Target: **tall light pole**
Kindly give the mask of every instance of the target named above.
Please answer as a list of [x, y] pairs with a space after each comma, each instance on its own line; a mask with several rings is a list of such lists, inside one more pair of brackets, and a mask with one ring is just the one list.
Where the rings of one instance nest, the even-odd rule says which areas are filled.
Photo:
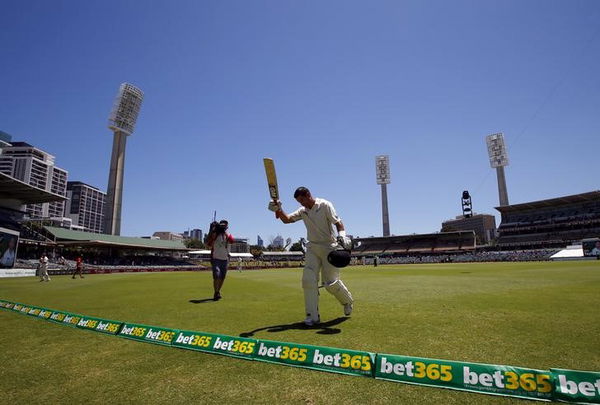
[[508, 195], [504, 170], [504, 167], [508, 165], [508, 158], [503, 133], [496, 133], [486, 137], [486, 140], [491, 167], [496, 168], [499, 197], [499, 205], [504, 206], [509, 205]]
[[107, 191], [107, 198], [105, 207], [104, 230], [105, 234], [120, 235], [124, 167], [125, 163], [125, 153], [127, 136], [132, 135], [143, 99], [143, 93], [139, 88], [127, 83], [123, 83], [120, 87], [111, 112], [109, 118], [109, 128], [114, 132], [112, 152]]
[[389, 155], [380, 155], [375, 157], [376, 167], [376, 176], [377, 184], [381, 184], [382, 212], [383, 236], [390, 236], [389, 215], [388, 209], [387, 186], [390, 182]]

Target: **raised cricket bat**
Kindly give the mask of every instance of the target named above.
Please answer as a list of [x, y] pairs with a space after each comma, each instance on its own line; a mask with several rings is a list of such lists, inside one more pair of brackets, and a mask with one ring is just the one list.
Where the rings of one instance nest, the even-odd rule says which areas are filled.
[[[269, 191], [270, 196], [273, 201], [277, 201], [279, 198], [279, 194], [276, 173], [273, 159], [269, 158], [264, 158], [263, 160]], [[277, 212], [275, 215], [277, 219], [278, 217]]]

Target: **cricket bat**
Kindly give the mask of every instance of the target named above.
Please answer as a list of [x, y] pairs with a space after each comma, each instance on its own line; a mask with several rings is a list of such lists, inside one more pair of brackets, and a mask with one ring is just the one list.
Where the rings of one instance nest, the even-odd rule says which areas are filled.
[[[273, 159], [269, 158], [264, 158], [263, 160], [268, 186], [270, 196], [273, 201], [277, 201], [279, 198], [279, 193], [276, 174], [274, 163]], [[278, 218], [277, 212], [275, 214], [276, 218]]]

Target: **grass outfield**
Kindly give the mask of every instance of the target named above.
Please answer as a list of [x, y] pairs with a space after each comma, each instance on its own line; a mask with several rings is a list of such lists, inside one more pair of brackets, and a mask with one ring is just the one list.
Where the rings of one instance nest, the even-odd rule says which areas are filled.
[[[342, 307], [327, 293], [322, 292], [320, 307], [324, 328], [306, 329], [293, 324], [304, 319], [300, 269], [245, 271], [230, 270], [221, 301], [213, 303], [211, 273], [201, 272], [90, 275], [73, 281], [69, 276], [55, 276], [50, 283], [41, 283], [35, 278], [0, 279], [0, 299], [105, 318], [166, 327], [343, 348], [451, 360], [508, 365], [541, 369], [558, 368], [600, 371], [600, 261], [568, 262], [445, 264], [345, 268], [341, 275], [355, 297], [355, 310], [351, 318], [343, 318]], [[183, 403], [418, 403], [445, 404], [520, 403], [524, 400], [394, 383], [250, 361], [142, 343], [63, 326], [0, 309], [0, 390], [3, 394], [2, 403], [104, 403], [108, 402]]]

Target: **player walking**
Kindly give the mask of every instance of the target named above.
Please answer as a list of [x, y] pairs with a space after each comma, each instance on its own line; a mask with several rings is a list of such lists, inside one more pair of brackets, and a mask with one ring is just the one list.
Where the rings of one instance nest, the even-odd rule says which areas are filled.
[[39, 271], [40, 281], [46, 281], [46, 282], [50, 281], [50, 278], [48, 272], [48, 264], [49, 260], [45, 253], [43, 253], [40, 258], [39, 261]]
[[216, 301], [222, 298], [220, 292], [226, 277], [229, 258], [229, 252], [230, 244], [234, 242], [233, 236], [227, 232], [228, 226], [228, 221], [222, 220], [219, 222], [213, 222], [210, 227], [209, 234], [207, 240], [207, 244], [211, 251], [211, 261], [213, 276], [213, 280], [214, 294], [213, 299]]
[[[304, 294], [306, 317], [304, 321], [306, 325], [311, 326], [320, 322], [318, 305], [319, 294], [318, 287], [320, 277], [326, 290], [334, 296], [343, 306], [345, 315], [350, 316], [353, 309], [353, 300], [352, 295], [339, 277], [339, 269], [328, 262], [328, 254], [337, 248], [338, 242], [346, 249], [351, 249], [351, 240], [347, 237], [343, 223], [337, 215], [332, 202], [319, 198], [314, 198], [306, 187], [300, 187], [294, 192], [294, 197], [302, 206], [289, 215], [282, 211], [280, 201], [271, 201], [268, 207], [285, 224], [303, 220], [307, 230], [307, 247], [305, 264], [303, 272], [302, 283]], [[332, 224], [337, 229], [338, 239], [334, 236]]]
[[75, 279], [75, 275], [78, 274], [79, 274], [80, 278], [84, 278], [83, 274], [82, 276], [83, 270], [83, 258], [80, 256], [79, 255], [76, 259], [76, 265], [72, 275], [72, 278]]

